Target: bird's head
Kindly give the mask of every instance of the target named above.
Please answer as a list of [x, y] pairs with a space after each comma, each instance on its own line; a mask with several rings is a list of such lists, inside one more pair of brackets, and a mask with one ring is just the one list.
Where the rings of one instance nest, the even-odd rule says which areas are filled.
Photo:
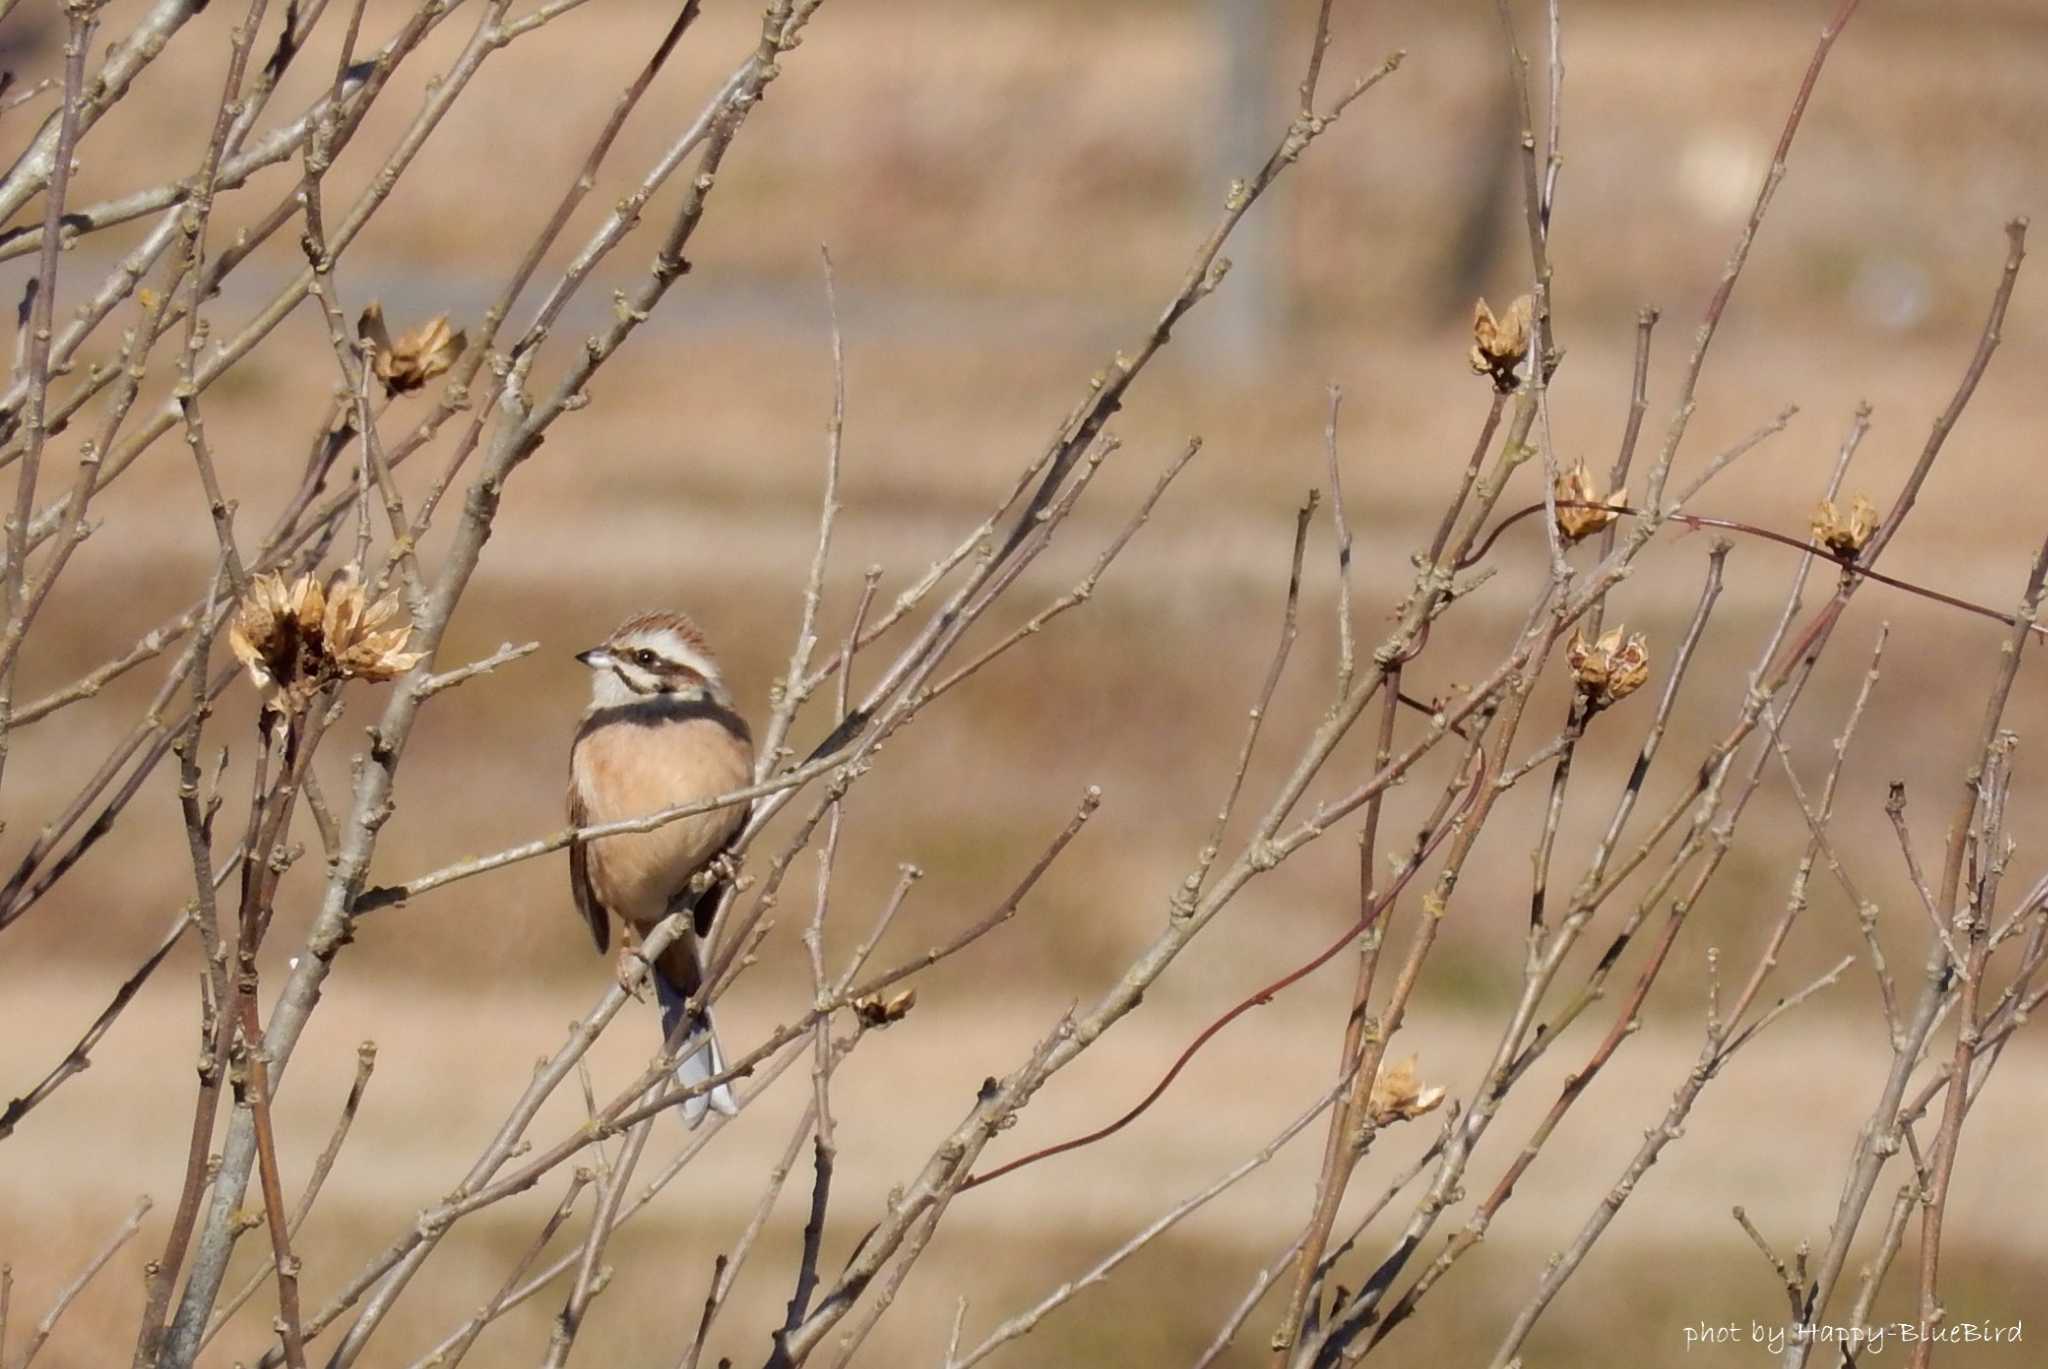
[[615, 707], [644, 699], [667, 696], [686, 700], [731, 705], [719, 668], [701, 633], [687, 617], [670, 611], [638, 615], [617, 628], [601, 644], [579, 654], [576, 659], [592, 670], [591, 708]]

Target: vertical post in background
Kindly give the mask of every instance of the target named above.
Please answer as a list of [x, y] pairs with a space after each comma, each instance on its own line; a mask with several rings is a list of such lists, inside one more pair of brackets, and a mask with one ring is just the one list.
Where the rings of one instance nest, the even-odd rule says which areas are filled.
[[[1205, 215], [1213, 211], [1208, 202], [1235, 179], [1247, 179], [1257, 171], [1270, 149], [1277, 125], [1294, 114], [1273, 77], [1274, 42], [1281, 26], [1274, 11], [1289, 9], [1266, 0], [1208, 0], [1213, 37], [1222, 47], [1221, 81], [1214, 102], [1213, 136], [1206, 140], [1207, 160], [1198, 173]], [[1237, 374], [1257, 371], [1270, 363], [1288, 312], [1289, 292], [1277, 249], [1284, 240], [1276, 222], [1289, 199], [1281, 187], [1250, 213], [1233, 234], [1229, 254], [1233, 264], [1228, 281], [1212, 300], [1216, 318], [1197, 335], [1204, 361]]]

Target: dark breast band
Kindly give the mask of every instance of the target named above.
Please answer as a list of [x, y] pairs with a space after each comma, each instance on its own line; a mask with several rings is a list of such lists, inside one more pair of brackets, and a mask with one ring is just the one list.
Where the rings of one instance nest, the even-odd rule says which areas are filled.
[[665, 694], [649, 696], [624, 704], [595, 709], [585, 714], [579, 724], [575, 738], [579, 742], [595, 730], [612, 725], [651, 727], [696, 720], [712, 721], [746, 744], [752, 746], [751, 732], [746, 720], [729, 707], [709, 699], [691, 699]]

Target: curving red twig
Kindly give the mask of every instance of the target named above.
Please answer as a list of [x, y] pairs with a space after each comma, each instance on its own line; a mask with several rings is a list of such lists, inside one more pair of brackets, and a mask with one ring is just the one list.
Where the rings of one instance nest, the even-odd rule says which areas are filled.
[[1374, 925], [1472, 805], [1480, 793], [1485, 767], [1476, 765], [1471, 783], [1454, 811], [1447, 815], [1391, 884], [1362, 917], [1313, 958], [1247, 996], [1205, 1027], [1182, 1051], [1156, 1085], [1131, 1108], [1111, 1122], [1091, 1132], [1036, 1150], [966, 1180], [957, 1191], [962, 1193], [1040, 1161], [1096, 1143], [1121, 1130], [1150, 1108], [1163, 1094], [1203, 1046], [1239, 1016], [1269, 1002], [1281, 992], [1321, 967]]
[[[1776, 543], [1834, 563], [1845, 570], [1887, 586], [2014, 627], [2019, 625], [2014, 616], [1996, 609], [1878, 571], [1862, 564], [1855, 556], [1836, 552], [1784, 533], [1733, 519], [1679, 512], [1669, 515], [1670, 519], [1693, 530], [1710, 527], [1740, 533]], [[1504, 517], [1481, 543], [1455, 567], [1460, 571], [1482, 560], [1506, 530], [1520, 520], [1545, 511], [1545, 505], [1538, 502]], [[1559, 499], [1556, 507], [1601, 509], [1633, 517], [1645, 516], [1643, 510], [1625, 506]], [[2048, 636], [2048, 625], [2028, 624], [2030, 630]]]

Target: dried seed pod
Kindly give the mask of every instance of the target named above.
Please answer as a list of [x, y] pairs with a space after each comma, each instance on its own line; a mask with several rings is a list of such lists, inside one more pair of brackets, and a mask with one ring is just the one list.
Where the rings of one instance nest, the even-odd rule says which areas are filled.
[[412, 630], [408, 624], [377, 631], [398, 610], [395, 594], [370, 604], [352, 569], [323, 584], [309, 573], [288, 584], [280, 572], [254, 576], [228, 630], [229, 647], [274, 706], [292, 711], [302, 707], [322, 689], [341, 679], [388, 680], [414, 667], [425, 654], [403, 650]]
[[1518, 388], [1517, 372], [1530, 349], [1533, 302], [1529, 295], [1517, 297], [1497, 320], [1484, 298], [1476, 302], [1473, 325], [1473, 345], [1468, 355], [1474, 373], [1491, 376], [1497, 391], [1504, 394]]
[[434, 378], [448, 371], [466, 349], [466, 332], [451, 329], [447, 314], [438, 315], [392, 340], [385, 323], [380, 302], [371, 301], [358, 320], [358, 335], [372, 345], [372, 369], [384, 387], [387, 397], [420, 389]]
[[398, 603], [395, 590], [371, 604], [352, 569], [342, 571], [329, 586], [323, 628], [323, 645], [335, 673], [343, 677], [380, 681], [392, 679], [416, 666], [425, 653], [404, 651], [412, 630], [408, 623], [381, 631], [376, 630], [397, 613]]
[[1557, 504], [1556, 519], [1559, 532], [1567, 542], [1574, 543], [1612, 524], [1627, 505], [1626, 489], [1619, 489], [1603, 500], [1596, 492], [1590, 472], [1582, 459], [1569, 471], [1559, 475], [1554, 490]]
[[1618, 625], [1591, 643], [1577, 630], [1567, 648], [1567, 661], [1574, 674], [1579, 689], [1594, 710], [1604, 709], [1632, 693], [1646, 681], [1648, 673], [1647, 641], [1641, 633], [1624, 636], [1626, 630]]
[[1374, 1124], [1383, 1126], [1398, 1120], [1411, 1120], [1440, 1106], [1446, 1091], [1442, 1086], [1422, 1086], [1417, 1076], [1417, 1058], [1412, 1055], [1405, 1060], [1383, 1066], [1375, 1078], [1367, 1103], [1367, 1111]]
[[1876, 530], [1879, 521], [1876, 506], [1866, 497], [1860, 494], [1853, 497], [1846, 516], [1830, 501], [1824, 500], [1816, 508], [1810, 524], [1815, 540], [1839, 555], [1854, 557], [1862, 550]]
[[878, 1029], [901, 1021], [914, 1007], [916, 1000], [916, 990], [912, 988], [887, 997], [877, 994], [855, 1000], [851, 1005], [854, 1012], [863, 1025], [871, 1029]]
[[281, 704], [311, 697], [306, 683], [318, 676], [319, 637], [325, 597], [318, 581], [309, 573], [288, 584], [281, 573], [273, 572], [253, 577], [229, 627], [228, 640], [231, 651], [247, 668], [256, 686]]

